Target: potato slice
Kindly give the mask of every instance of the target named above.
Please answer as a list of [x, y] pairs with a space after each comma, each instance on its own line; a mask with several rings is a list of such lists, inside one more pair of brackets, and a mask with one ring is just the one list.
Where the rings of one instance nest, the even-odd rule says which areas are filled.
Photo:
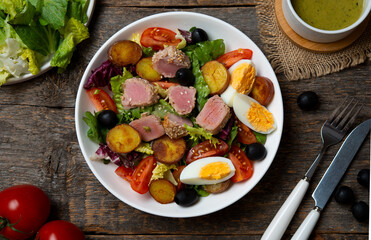
[[227, 190], [231, 184], [231, 180], [228, 180], [220, 183], [207, 185], [205, 185], [203, 186], [204, 190], [209, 193], [219, 193], [223, 192]]
[[152, 197], [158, 202], [162, 204], [167, 204], [173, 202], [176, 194], [176, 189], [174, 185], [169, 181], [165, 179], [159, 179], [151, 182], [149, 187], [149, 191]]
[[275, 90], [274, 92], [274, 87], [272, 82], [269, 78], [258, 76], [256, 76], [254, 84], [251, 93], [250, 91], [250, 96], [259, 102], [261, 105], [266, 106], [271, 102], [274, 96]]
[[107, 144], [109, 148], [113, 151], [117, 153], [127, 153], [132, 151], [139, 145], [141, 141], [139, 133], [132, 127], [130, 125], [126, 124], [120, 124], [111, 129], [108, 133], [106, 139]]
[[166, 164], [172, 164], [177, 162], [181, 160], [186, 151], [186, 143], [184, 139], [183, 138], [175, 139], [171, 139], [167, 135], [155, 140], [153, 143], [152, 148], [154, 153], [154, 157], [160, 162]]
[[132, 41], [127, 40], [123, 40], [113, 44], [109, 49], [108, 52], [108, 57], [111, 62], [116, 65], [122, 67], [126, 66], [130, 64], [135, 64], [141, 59], [142, 55], [142, 49], [140, 45]]
[[219, 62], [214, 60], [215, 61], [210, 61], [205, 64], [202, 66], [201, 71], [205, 81], [208, 85], [210, 90], [210, 94], [214, 95], [217, 94], [221, 94], [228, 86], [230, 80], [230, 76], [228, 71], [224, 66], [223, 64]]
[[146, 58], [142, 58], [136, 65], [136, 72], [140, 77], [152, 82], [153, 81], [158, 81], [162, 79], [162, 75], [157, 72], [153, 67], [152, 57], [148, 57]]

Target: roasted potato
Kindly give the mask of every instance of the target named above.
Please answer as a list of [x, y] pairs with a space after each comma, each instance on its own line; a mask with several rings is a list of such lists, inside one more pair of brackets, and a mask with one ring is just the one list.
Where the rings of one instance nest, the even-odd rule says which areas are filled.
[[261, 105], [266, 106], [271, 102], [274, 96], [275, 90], [274, 92], [274, 87], [272, 82], [269, 78], [258, 76], [256, 76], [254, 85], [253, 86], [251, 93], [250, 91], [250, 96], [259, 102]]
[[231, 180], [228, 180], [223, 182], [215, 184], [205, 185], [203, 187], [204, 190], [209, 193], [219, 193], [223, 192], [228, 189], [231, 184]]
[[167, 164], [172, 164], [177, 162], [181, 160], [186, 151], [186, 143], [184, 139], [183, 138], [175, 139], [171, 139], [167, 135], [155, 140], [153, 143], [152, 147], [154, 154], [154, 156], [159, 162]]
[[150, 57], [146, 57], [148, 58], [142, 58], [136, 65], [136, 72], [140, 77], [152, 82], [154, 81], [158, 81], [162, 79], [162, 75], [157, 72], [153, 67], [152, 58]]
[[215, 94], [219, 94], [223, 92], [228, 86], [230, 80], [230, 76], [228, 71], [224, 66], [223, 64], [218, 62], [219, 61], [210, 61], [208, 62], [202, 66], [201, 71], [205, 81], [208, 85], [210, 90], [210, 94], [214, 95]]
[[158, 202], [162, 204], [165, 204], [173, 202], [176, 194], [176, 187], [169, 181], [165, 179], [159, 179], [151, 182], [149, 188], [150, 195]]
[[140, 144], [141, 140], [139, 133], [133, 128], [129, 125], [125, 124], [120, 124], [111, 129], [108, 133], [106, 139], [107, 144], [109, 148], [113, 151], [117, 153], [127, 153], [132, 151]]
[[123, 40], [115, 43], [109, 48], [108, 53], [108, 57], [111, 62], [116, 65], [122, 67], [126, 66], [130, 64], [135, 64], [141, 59], [142, 55], [142, 49], [140, 45], [135, 42], [127, 40]]

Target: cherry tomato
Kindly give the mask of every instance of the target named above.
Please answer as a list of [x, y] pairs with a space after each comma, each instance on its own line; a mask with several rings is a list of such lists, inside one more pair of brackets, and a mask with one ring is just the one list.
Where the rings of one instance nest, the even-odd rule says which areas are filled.
[[182, 165], [183, 166], [178, 166], [177, 169], [174, 170], [172, 174], [173, 174], [174, 179], [177, 181], [178, 185], [176, 186], [177, 192], [185, 187], [185, 185], [180, 181], [180, 177], [181, 173], [186, 166]]
[[93, 88], [86, 90], [88, 95], [90, 99], [93, 103], [97, 111], [106, 110], [111, 110], [117, 113], [117, 109], [115, 104], [111, 97], [103, 90], [98, 88], [93, 87]]
[[57, 220], [49, 222], [42, 226], [37, 235], [34, 240], [83, 240], [85, 239], [84, 234], [77, 226], [69, 222], [61, 220]]
[[152, 47], [152, 49], [156, 51], [159, 50], [164, 49], [164, 45], [171, 46], [176, 46], [182, 41], [179, 39], [175, 39], [176, 33], [168, 29], [159, 27], [151, 27], [153, 28], [148, 28], [142, 33], [140, 41], [141, 45], [145, 47]]
[[236, 122], [237, 128], [238, 126], [237, 132], [238, 130], [237, 139], [240, 143], [246, 144], [250, 144], [258, 142], [255, 135], [250, 128], [237, 119]]
[[234, 145], [233, 144], [229, 152], [228, 157], [232, 162], [236, 170], [235, 174], [231, 179], [232, 182], [238, 182], [249, 179], [252, 176], [253, 172], [253, 166], [251, 162], [246, 156], [244, 152], [238, 147]]
[[149, 184], [152, 174], [153, 169], [156, 167], [157, 163], [154, 157], [153, 156], [149, 156], [145, 158], [144, 158], [135, 169], [133, 175], [132, 174], [131, 188], [135, 191], [141, 194], [148, 192], [149, 188]]
[[116, 174], [122, 178], [129, 182], [131, 182], [133, 173], [134, 173], [134, 169], [132, 168], [128, 168], [124, 166], [119, 166], [115, 171]]
[[176, 86], [180, 84], [178, 83], [163, 81], [157, 81], [155, 82], [151, 82], [155, 85], [158, 84], [161, 88], [166, 89], [170, 88], [172, 86]]
[[28, 238], [35, 234], [47, 219], [50, 212], [50, 201], [47, 195], [38, 187], [30, 185], [18, 185], [6, 189], [0, 192], [0, 240], [3, 237], [13, 240], [20, 240]]
[[219, 139], [219, 143], [215, 145], [208, 140], [198, 144], [189, 150], [186, 160], [186, 163], [189, 164], [194, 161], [202, 158], [214, 156], [222, 156], [227, 153], [229, 147], [228, 144], [223, 141]]
[[237, 62], [242, 59], [251, 59], [253, 54], [252, 50], [248, 49], [243, 49], [239, 48], [239, 49], [229, 52], [226, 53], [216, 59], [216, 60], [224, 65], [227, 69]]

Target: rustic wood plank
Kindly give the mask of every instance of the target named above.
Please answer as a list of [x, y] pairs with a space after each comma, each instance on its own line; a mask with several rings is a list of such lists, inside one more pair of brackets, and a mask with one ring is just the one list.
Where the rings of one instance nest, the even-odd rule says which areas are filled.
[[116, 1], [112, 0], [104, 0], [102, 1], [98, 1], [98, 6], [103, 5], [119, 7], [154, 7], [158, 8], [181, 7], [212, 7], [216, 6], [225, 7], [234, 7], [238, 6], [255, 5], [257, 0], [198, 0], [177, 0], [179, 1], [163, 0], [158, 1], [150, 0], [133, 0], [135, 1], [129, 0]]

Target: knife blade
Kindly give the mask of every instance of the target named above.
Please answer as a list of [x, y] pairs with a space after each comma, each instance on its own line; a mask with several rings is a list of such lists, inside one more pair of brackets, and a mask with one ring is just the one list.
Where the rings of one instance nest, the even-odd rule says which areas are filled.
[[312, 195], [315, 202], [315, 207], [308, 215], [298, 229], [292, 238], [292, 240], [303, 240], [308, 238], [317, 222], [320, 215], [320, 211], [324, 208], [331, 196], [334, 190], [340, 181], [354, 157], [358, 151], [364, 140], [370, 131], [371, 125], [371, 119], [370, 119], [358, 125], [347, 137], [342, 145], [328, 168], [319, 183]]

